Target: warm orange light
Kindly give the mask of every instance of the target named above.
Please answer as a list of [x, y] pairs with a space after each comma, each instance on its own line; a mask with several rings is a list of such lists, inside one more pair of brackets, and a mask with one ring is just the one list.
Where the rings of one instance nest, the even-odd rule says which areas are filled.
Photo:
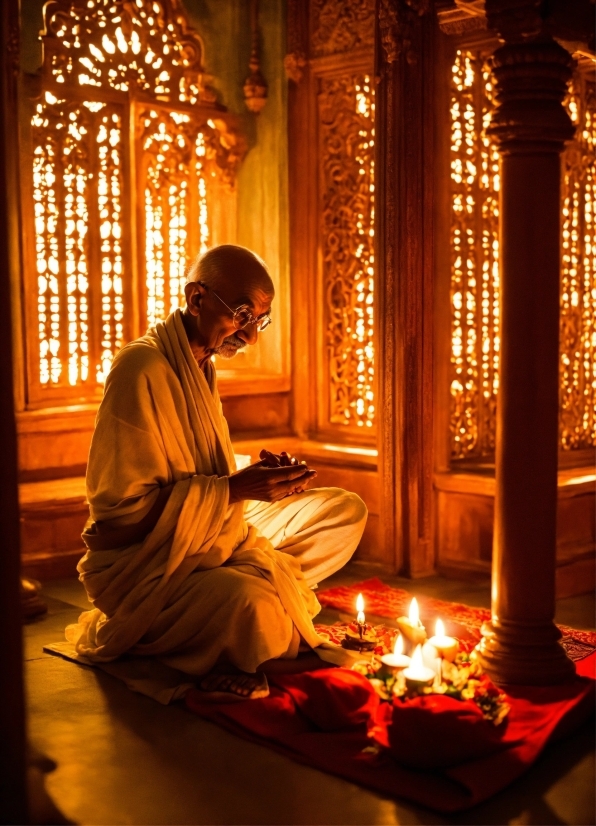
[[361, 593], [359, 593], [356, 601], [357, 615], [357, 621], [360, 625], [365, 623], [364, 605], [364, 601], [363, 597]]
[[441, 638], [445, 637], [445, 629], [443, 621], [441, 619], [437, 619], [435, 629], [435, 635], [437, 638]]
[[419, 610], [418, 605], [416, 598], [413, 598], [410, 605], [409, 612], [409, 619], [412, 626], [416, 627], [420, 626]]
[[423, 660], [422, 651], [421, 645], [417, 645], [412, 656], [411, 660], [411, 664], [409, 669], [410, 675], [415, 678], [421, 675], [425, 669]]
[[395, 640], [394, 648], [393, 652], [395, 656], [399, 656], [403, 654], [403, 648], [404, 648], [402, 635], [398, 633]]

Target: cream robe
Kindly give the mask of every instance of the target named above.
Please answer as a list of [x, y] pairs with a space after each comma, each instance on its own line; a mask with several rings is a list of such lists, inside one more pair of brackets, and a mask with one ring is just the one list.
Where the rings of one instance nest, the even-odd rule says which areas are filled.
[[294, 557], [277, 550], [244, 519], [244, 502], [228, 505], [228, 478], [235, 469], [234, 456], [215, 381], [215, 371], [209, 362], [206, 377], [192, 356], [179, 309], [142, 338], [129, 344], [117, 355], [107, 381], [93, 436], [87, 474], [87, 488], [92, 520], [122, 527], [136, 523], [150, 510], [163, 486], [172, 486], [172, 492], [156, 526], [141, 543], [106, 551], [89, 550], [77, 567], [94, 609], [80, 615], [78, 624], [67, 627], [67, 639], [75, 643], [76, 651], [95, 662], [111, 661], [126, 652], [154, 656], [190, 674], [206, 674], [217, 662], [229, 662], [250, 673], [268, 658], [297, 656], [299, 634], [312, 648], [322, 645], [311, 620], [321, 610]]

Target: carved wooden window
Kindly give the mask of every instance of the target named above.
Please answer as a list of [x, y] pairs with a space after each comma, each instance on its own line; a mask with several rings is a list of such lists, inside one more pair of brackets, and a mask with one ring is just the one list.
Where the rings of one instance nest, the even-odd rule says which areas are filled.
[[[492, 107], [492, 90], [490, 70], [481, 53], [459, 49], [452, 67], [451, 96], [451, 344], [450, 413], [451, 455], [453, 459], [487, 459], [494, 453], [495, 419], [499, 377], [499, 244], [498, 225], [499, 165], [496, 147], [486, 134]], [[564, 153], [562, 167], [562, 266], [560, 363], [561, 389], [560, 436], [563, 450], [587, 448], [596, 445], [596, 300], [595, 147], [596, 103], [593, 84], [578, 70], [567, 101], [568, 110], [577, 127], [575, 139]]]
[[293, 331], [295, 346], [310, 351], [308, 365], [313, 381], [309, 394], [314, 400], [298, 409], [298, 430], [332, 442], [375, 443], [375, 362], [374, 155], [375, 151], [374, 46], [375, 0], [310, 0], [306, 3], [293, 0], [288, 5], [289, 30], [286, 69], [296, 85], [291, 87], [290, 112], [303, 106], [305, 116], [298, 129], [290, 128], [290, 141], [296, 149], [289, 166], [298, 171], [291, 193], [295, 217], [292, 244], [295, 251], [292, 277], [309, 303], [298, 294], [295, 306], [312, 321], [308, 332], [301, 323]]
[[72, 0], [57, 0], [46, 5], [44, 13], [42, 92], [31, 121], [33, 166], [30, 191], [33, 220], [26, 293], [29, 403], [35, 404], [97, 397], [117, 349], [180, 305], [188, 259], [208, 247], [211, 233], [210, 206], [223, 186], [231, 184], [242, 147], [226, 113], [203, 82], [201, 43], [174, 0], [122, 2], [90, 0], [83, 5]]
[[322, 250], [325, 299], [325, 323], [329, 388], [329, 422], [353, 428], [372, 428], [375, 416], [374, 377], [374, 209], [374, 95], [371, 76], [361, 73], [320, 79], [319, 93]]

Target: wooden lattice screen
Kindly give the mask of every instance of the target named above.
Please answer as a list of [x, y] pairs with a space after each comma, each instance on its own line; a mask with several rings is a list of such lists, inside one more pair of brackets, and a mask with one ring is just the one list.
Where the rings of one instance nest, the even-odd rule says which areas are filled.
[[309, 4], [307, 46], [313, 122], [309, 137], [313, 142], [313, 156], [317, 158], [312, 173], [317, 182], [317, 221], [316, 244], [318, 280], [317, 300], [321, 305], [317, 312], [317, 376], [318, 394], [315, 431], [335, 440], [373, 441], [375, 429], [375, 382], [374, 297], [375, 268], [374, 251], [375, 115], [373, 67], [374, 41], [374, 1], [347, 3], [342, 0], [312, 0]]
[[321, 244], [323, 257], [329, 389], [329, 422], [356, 428], [372, 428], [375, 417], [374, 380], [374, 135], [374, 91], [371, 77], [365, 73], [343, 73], [338, 76], [321, 78], [319, 87], [320, 155], [322, 230]]
[[[481, 52], [459, 49], [452, 68], [451, 97], [451, 395], [450, 418], [451, 458], [485, 460], [494, 454], [496, 402], [499, 382], [499, 160], [496, 147], [486, 133], [493, 106], [490, 68]], [[560, 361], [560, 440], [563, 451], [596, 447], [596, 221], [595, 217], [596, 137], [596, 102], [593, 79], [579, 69], [575, 74], [566, 105], [577, 130], [562, 159], [562, 259]]]
[[55, 0], [44, 7], [42, 92], [31, 123], [32, 177], [23, 197], [25, 222], [33, 216], [26, 262], [28, 401], [31, 406], [97, 397], [116, 351], [127, 341], [179, 306], [189, 257], [207, 248], [211, 233], [210, 204], [218, 187], [231, 184], [244, 147], [230, 117], [204, 82], [201, 42], [177, 0]]

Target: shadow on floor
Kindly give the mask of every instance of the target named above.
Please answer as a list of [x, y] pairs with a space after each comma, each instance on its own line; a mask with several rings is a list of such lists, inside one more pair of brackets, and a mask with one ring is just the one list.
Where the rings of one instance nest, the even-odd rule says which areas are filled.
[[[369, 792], [351, 783], [298, 764], [267, 749], [239, 739], [175, 705], [167, 707], [129, 691], [123, 684], [105, 674], [42, 653], [42, 645], [63, 639], [63, 629], [88, 605], [82, 588], [76, 579], [45, 584], [44, 592], [49, 604], [48, 615], [25, 628], [30, 735], [34, 745], [59, 765], [47, 778], [47, 788], [60, 809], [74, 821], [87, 824], [518, 824], [586, 824], [595, 823], [594, 731], [590, 728], [550, 748], [525, 776], [487, 803], [453, 819]], [[414, 582], [394, 577], [383, 577], [389, 584], [421, 594], [488, 607], [489, 583], [468, 583], [435, 577]], [[557, 621], [577, 627], [593, 627], [594, 600], [591, 596], [566, 599], [565, 618]], [[353, 564], [326, 582], [325, 586], [348, 584], [376, 575], [376, 571]], [[340, 614], [326, 609], [322, 621], [335, 622]]]

